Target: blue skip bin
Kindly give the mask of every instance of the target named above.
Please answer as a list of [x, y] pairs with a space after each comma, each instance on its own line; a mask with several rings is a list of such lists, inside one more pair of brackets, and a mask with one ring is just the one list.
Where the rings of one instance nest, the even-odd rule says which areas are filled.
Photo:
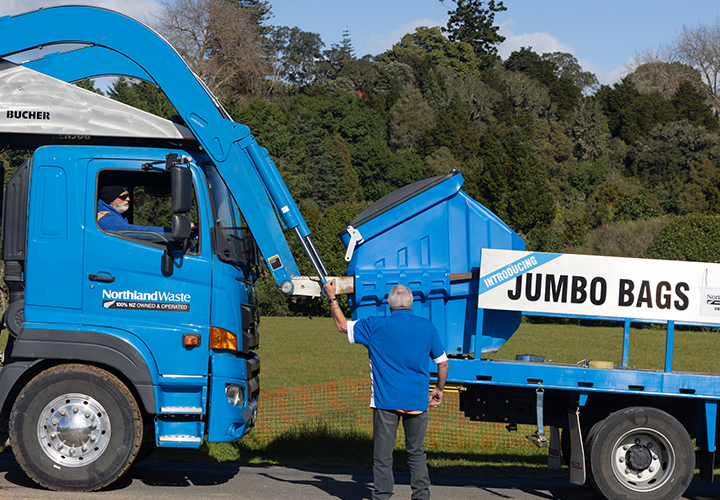
[[347, 276], [354, 276], [354, 293], [349, 296], [353, 319], [389, 314], [386, 295], [395, 284], [404, 284], [413, 291], [415, 313], [431, 320], [438, 329], [448, 355], [475, 355], [479, 352], [493, 352], [499, 349], [520, 325], [521, 313], [513, 311], [485, 310], [478, 307], [478, 286], [481, 248], [525, 250], [525, 242], [495, 215], [460, 189], [464, 181], [460, 173], [453, 169], [449, 174], [420, 181], [399, 189], [377, 201], [349, 223], [347, 230], [340, 235], [348, 251], [349, 262]]

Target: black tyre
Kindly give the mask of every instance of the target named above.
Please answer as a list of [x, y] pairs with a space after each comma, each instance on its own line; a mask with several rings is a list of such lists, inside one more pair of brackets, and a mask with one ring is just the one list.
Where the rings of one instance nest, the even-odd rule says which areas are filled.
[[586, 475], [586, 485], [589, 485], [597, 490], [597, 486], [595, 483], [592, 472], [591, 458], [592, 458], [590, 453], [592, 440], [597, 432], [603, 421], [598, 421], [600, 422], [595, 423], [586, 434], [584, 440], [585, 467]]
[[590, 443], [590, 467], [594, 484], [597, 490], [608, 499], [625, 499], [629, 500], [654, 499], [672, 500], [680, 497], [688, 487], [693, 477], [695, 466], [694, 446], [685, 428], [671, 415], [655, 408], [636, 407], [615, 412], [598, 424]]
[[15, 402], [10, 418], [10, 436], [13, 452], [19, 464], [29, 477], [44, 487], [60, 491], [93, 491], [108, 485], [117, 479], [129, 468], [138, 452], [142, 439], [142, 417], [138, 406], [132, 394], [114, 375], [95, 367], [74, 364], [55, 367], [39, 374], [26, 385]]

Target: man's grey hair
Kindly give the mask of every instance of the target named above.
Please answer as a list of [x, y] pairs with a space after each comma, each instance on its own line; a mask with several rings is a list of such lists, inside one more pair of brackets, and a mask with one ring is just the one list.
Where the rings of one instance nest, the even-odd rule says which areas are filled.
[[398, 284], [391, 289], [388, 295], [388, 299], [389, 305], [392, 310], [405, 309], [412, 309], [413, 295], [409, 288], [404, 285]]

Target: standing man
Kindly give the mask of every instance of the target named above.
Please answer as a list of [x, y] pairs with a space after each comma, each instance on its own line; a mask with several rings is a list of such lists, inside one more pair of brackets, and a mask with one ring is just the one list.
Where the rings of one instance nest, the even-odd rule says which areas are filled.
[[[374, 483], [373, 500], [388, 500], [393, 494], [394, 480], [392, 468], [394, 447], [398, 425], [402, 421], [406, 438], [406, 449], [411, 476], [412, 500], [428, 500], [430, 482], [423, 445], [428, 422], [428, 406], [437, 406], [441, 404], [448, 371], [448, 361], [436, 329], [429, 320], [416, 316], [412, 311], [413, 294], [405, 285], [395, 285], [388, 294], [391, 316], [381, 316], [348, 322], [337, 303], [335, 279], [324, 285], [324, 290], [329, 300], [333, 318], [339, 331], [348, 335], [349, 342], [364, 345], [368, 350], [371, 368], [371, 397], [370, 406], [373, 410], [374, 465], [373, 469]], [[429, 380], [428, 359], [432, 359], [438, 367], [438, 378], [436, 386], [428, 397]]]

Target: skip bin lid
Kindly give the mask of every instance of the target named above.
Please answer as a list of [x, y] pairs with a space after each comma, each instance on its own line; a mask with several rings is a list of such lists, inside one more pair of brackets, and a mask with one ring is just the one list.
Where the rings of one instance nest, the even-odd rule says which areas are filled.
[[[356, 228], [388, 211], [414, 197], [451, 178], [459, 173], [454, 167], [448, 174], [425, 179], [405, 186], [396, 190], [385, 196], [371, 205], [347, 224]], [[345, 234], [344, 230], [341, 234]]]

